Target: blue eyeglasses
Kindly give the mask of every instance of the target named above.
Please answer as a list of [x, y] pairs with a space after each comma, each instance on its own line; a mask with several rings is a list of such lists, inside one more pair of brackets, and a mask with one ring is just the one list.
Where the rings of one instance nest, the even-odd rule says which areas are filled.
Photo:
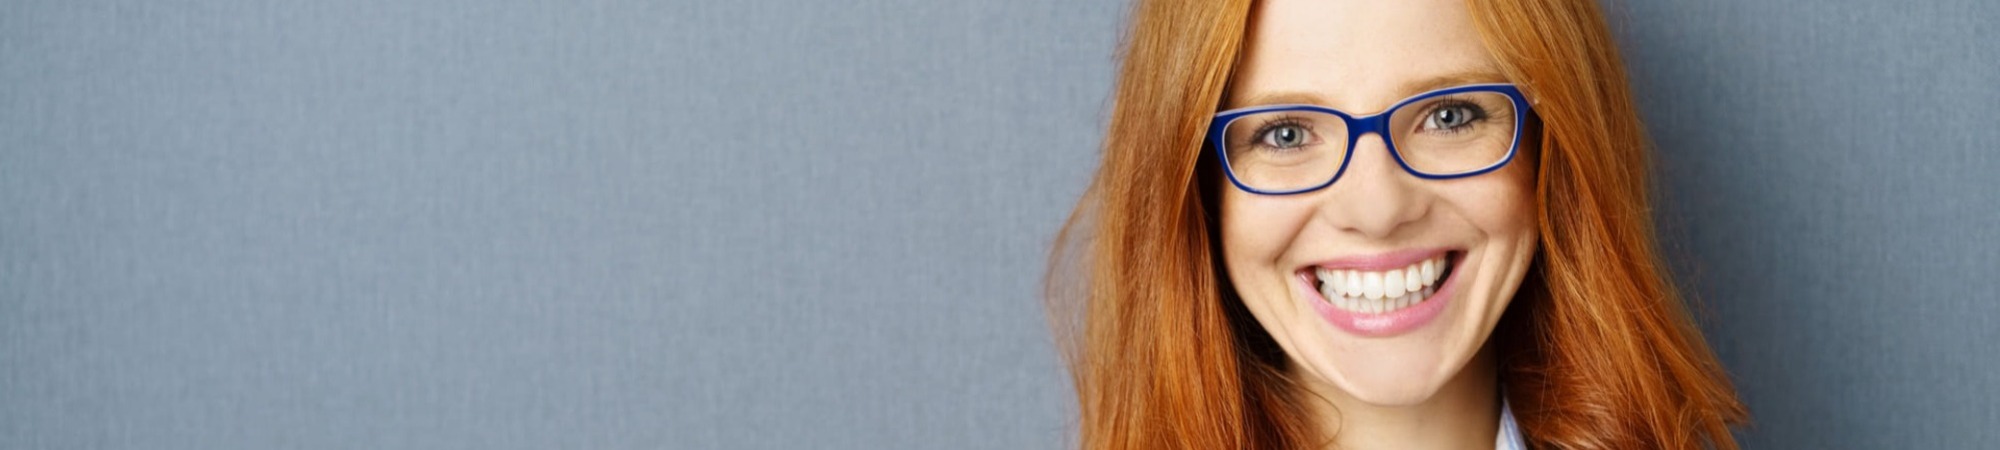
[[1475, 84], [1435, 90], [1401, 100], [1380, 113], [1359, 118], [1341, 111], [1314, 105], [1266, 105], [1226, 111], [1216, 114], [1207, 135], [1233, 185], [1245, 191], [1265, 195], [1286, 195], [1313, 191], [1332, 185], [1343, 174], [1361, 135], [1373, 133], [1383, 138], [1394, 159], [1407, 172], [1423, 179], [1447, 179], [1474, 176], [1501, 168], [1516, 156], [1523, 120], [1534, 112], [1515, 84]]

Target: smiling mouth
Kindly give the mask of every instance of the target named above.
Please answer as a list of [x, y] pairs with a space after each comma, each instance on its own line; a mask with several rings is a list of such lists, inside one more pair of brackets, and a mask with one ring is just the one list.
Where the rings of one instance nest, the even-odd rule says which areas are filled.
[[1346, 270], [1312, 267], [1313, 286], [1331, 306], [1346, 311], [1365, 314], [1382, 314], [1401, 310], [1428, 301], [1452, 274], [1454, 263], [1461, 255], [1457, 252], [1447, 252], [1404, 267], [1385, 271]]

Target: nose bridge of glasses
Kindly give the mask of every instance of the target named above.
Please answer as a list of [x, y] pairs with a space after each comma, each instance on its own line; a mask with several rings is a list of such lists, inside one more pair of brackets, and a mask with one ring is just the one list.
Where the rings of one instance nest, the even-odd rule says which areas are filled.
[[[1395, 150], [1389, 134], [1389, 123], [1390, 111], [1383, 112], [1367, 116], [1350, 118], [1347, 125], [1349, 136], [1347, 136], [1350, 159], [1368, 159], [1374, 155], [1363, 156], [1363, 153], [1377, 153], [1372, 151], [1373, 147], [1367, 149], [1361, 148], [1365, 139], [1372, 135], [1382, 151], [1380, 156], [1386, 156], [1390, 162], [1400, 166], [1396, 161], [1400, 159], [1400, 155], [1394, 155]], [[1349, 161], [1349, 166], [1353, 165], [1353, 161]]]
[[1344, 179], [1390, 177], [1401, 175], [1404, 171], [1386, 134], [1375, 128], [1354, 128], [1349, 137], [1345, 174], [1340, 175]]

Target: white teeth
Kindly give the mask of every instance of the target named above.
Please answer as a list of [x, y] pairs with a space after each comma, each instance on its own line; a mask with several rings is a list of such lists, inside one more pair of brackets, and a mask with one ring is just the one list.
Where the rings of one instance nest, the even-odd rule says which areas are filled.
[[1379, 299], [1383, 298], [1384, 291], [1383, 286], [1383, 274], [1374, 272], [1361, 273], [1361, 277], [1364, 296], [1371, 299]]
[[1392, 300], [1401, 298], [1406, 290], [1403, 270], [1390, 270], [1383, 277], [1383, 298], [1392, 299]]
[[1355, 291], [1357, 287], [1351, 282], [1349, 278], [1337, 271], [1332, 273], [1330, 277], [1325, 278], [1335, 286], [1335, 292], [1344, 295], [1351, 295], [1347, 293]]
[[1444, 256], [1438, 256], [1402, 268], [1380, 272], [1315, 268], [1313, 273], [1319, 283], [1320, 294], [1333, 306], [1340, 309], [1367, 314], [1378, 314], [1395, 311], [1420, 303], [1435, 294], [1438, 282], [1446, 266]]

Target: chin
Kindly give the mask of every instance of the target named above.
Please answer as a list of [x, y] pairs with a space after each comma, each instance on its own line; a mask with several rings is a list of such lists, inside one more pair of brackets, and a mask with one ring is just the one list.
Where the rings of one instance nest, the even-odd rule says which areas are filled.
[[1356, 400], [1369, 404], [1387, 406], [1406, 406], [1424, 403], [1447, 385], [1465, 366], [1472, 352], [1440, 345], [1434, 341], [1422, 339], [1398, 339], [1372, 340], [1364, 338], [1357, 342], [1335, 342], [1326, 349], [1299, 362], [1319, 379]]

